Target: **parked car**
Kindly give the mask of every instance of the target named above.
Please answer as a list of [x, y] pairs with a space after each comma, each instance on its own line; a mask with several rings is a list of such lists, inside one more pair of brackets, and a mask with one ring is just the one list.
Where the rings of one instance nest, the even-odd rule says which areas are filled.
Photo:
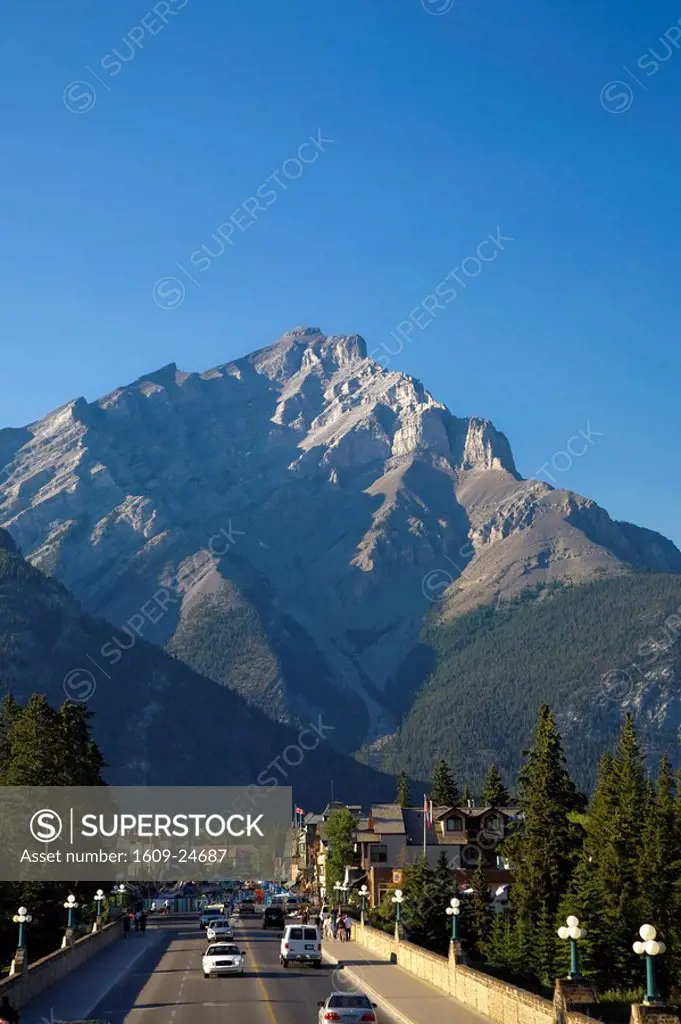
[[229, 922], [226, 919], [214, 921], [210, 923], [206, 930], [206, 936], [209, 941], [213, 941], [217, 939], [233, 939], [233, 931]]
[[280, 946], [280, 962], [285, 969], [291, 962], [308, 963], [317, 968], [321, 967], [322, 960], [321, 945], [321, 934], [318, 927], [311, 925], [286, 925]]
[[348, 995], [333, 993], [324, 1001], [318, 1002], [318, 1024], [327, 1024], [332, 1021], [338, 1024], [376, 1024], [377, 1020], [376, 1009], [376, 1004], [371, 1002], [366, 995], [360, 994]]
[[240, 903], [237, 909], [237, 914], [240, 916], [249, 915], [253, 915], [255, 912], [254, 904], [248, 901]]
[[205, 979], [215, 975], [221, 975], [236, 974], [243, 977], [245, 951], [240, 950], [235, 944], [221, 942], [210, 945], [206, 950], [202, 958], [202, 969]]
[[265, 908], [263, 916], [263, 929], [272, 928], [276, 928], [282, 930], [285, 928], [285, 916], [284, 911], [281, 907], [273, 906], [269, 906]]

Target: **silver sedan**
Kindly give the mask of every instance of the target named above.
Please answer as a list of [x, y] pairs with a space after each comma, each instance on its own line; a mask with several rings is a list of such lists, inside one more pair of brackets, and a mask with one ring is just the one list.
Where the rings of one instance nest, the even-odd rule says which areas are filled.
[[318, 1003], [318, 1024], [360, 1024], [376, 1024], [377, 1020], [376, 1009], [376, 1004], [371, 1002], [367, 996], [359, 993], [347, 995], [334, 993]]

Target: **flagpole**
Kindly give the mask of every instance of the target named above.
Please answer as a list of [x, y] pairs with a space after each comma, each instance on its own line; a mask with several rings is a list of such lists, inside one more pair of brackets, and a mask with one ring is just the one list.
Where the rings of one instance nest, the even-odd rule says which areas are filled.
[[426, 824], [427, 818], [427, 809], [426, 796], [424, 793], [423, 818], [423, 859], [425, 863], [427, 854], [426, 848], [427, 842]]

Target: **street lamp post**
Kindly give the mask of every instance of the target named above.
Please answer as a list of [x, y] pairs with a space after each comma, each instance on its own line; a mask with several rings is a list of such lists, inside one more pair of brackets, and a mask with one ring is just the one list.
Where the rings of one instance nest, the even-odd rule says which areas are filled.
[[25, 962], [25, 925], [32, 921], [32, 916], [26, 907], [21, 906], [13, 917], [13, 922], [19, 925], [18, 945], [15, 956], [10, 967], [10, 975], [14, 975], [23, 971]]
[[454, 896], [450, 901], [450, 906], [446, 908], [447, 915], [451, 917], [452, 923], [452, 929], [451, 940], [454, 942], [458, 942], [459, 938], [459, 928], [460, 900]]
[[659, 1002], [659, 996], [657, 990], [654, 957], [667, 951], [665, 944], [656, 940], [656, 930], [653, 925], [645, 924], [639, 929], [639, 934], [642, 940], [634, 942], [633, 949], [636, 954], [646, 956], [646, 986], [647, 990], [644, 1005], [650, 1005]]
[[93, 929], [95, 932], [100, 930], [101, 924], [101, 906], [102, 900], [106, 897], [103, 891], [100, 887], [97, 891], [94, 897], [96, 904], [96, 920]]
[[[115, 906], [117, 907], [120, 905], [121, 909], [123, 908], [123, 896], [126, 891], [126, 886], [122, 883], [119, 885], [114, 885], [112, 892], [115, 902]], [[119, 902], [119, 896], [120, 898], [120, 903]]]
[[404, 900], [402, 889], [397, 889], [392, 897], [392, 901], [396, 906], [396, 915], [395, 936], [399, 940], [400, 934], [401, 903], [402, 904]]
[[359, 894], [361, 898], [362, 903], [361, 908], [361, 919], [363, 925], [365, 921], [366, 900], [369, 893], [369, 890], [366, 884], [363, 884], [359, 890]]
[[569, 978], [574, 980], [580, 978], [579, 961], [578, 957], [577, 940], [581, 939], [586, 933], [586, 928], [580, 926], [578, 918], [571, 914], [566, 920], [566, 926], [562, 926], [557, 930], [558, 937], [564, 940], [569, 938], [570, 944], [570, 969]]
[[62, 942], [62, 949], [73, 944], [73, 913], [79, 906], [74, 895], [70, 893], [63, 905], [68, 912], [67, 929]]
[[340, 902], [341, 898], [341, 894], [342, 884], [338, 879], [334, 885], [334, 889], [336, 893], [338, 912], [340, 913], [341, 906]]

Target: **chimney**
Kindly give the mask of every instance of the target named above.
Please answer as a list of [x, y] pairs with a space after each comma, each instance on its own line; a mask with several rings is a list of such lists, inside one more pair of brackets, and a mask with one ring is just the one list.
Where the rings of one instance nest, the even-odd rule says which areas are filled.
[[370, 806], [368, 813], [368, 830], [373, 831], [374, 826], [374, 822], [372, 810]]

